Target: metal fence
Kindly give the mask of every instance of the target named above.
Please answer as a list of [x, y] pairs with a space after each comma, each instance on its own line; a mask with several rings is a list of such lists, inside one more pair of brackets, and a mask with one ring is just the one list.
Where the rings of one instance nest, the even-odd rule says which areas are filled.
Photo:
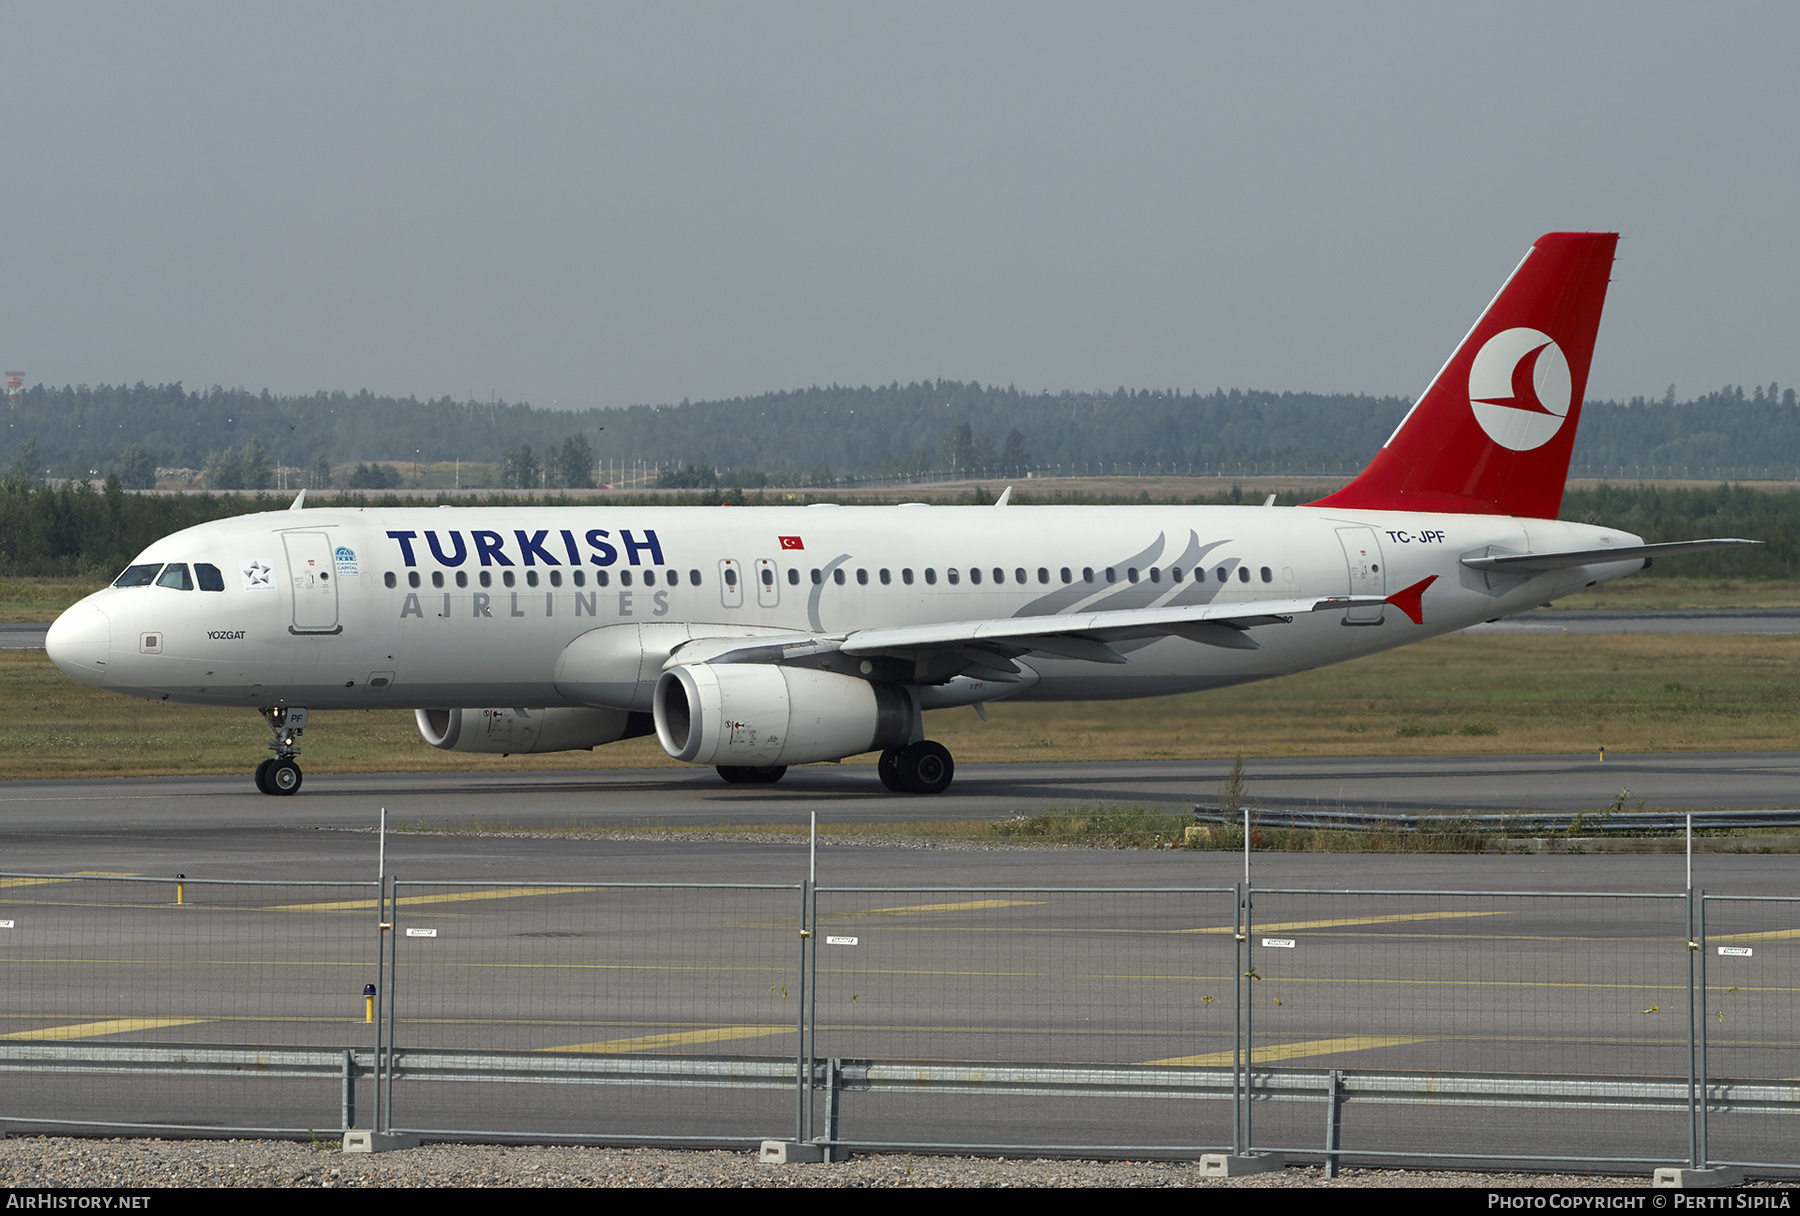
[[354, 1126], [473, 1138], [706, 1144], [794, 1138], [836, 1147], [1177, 1155], [1226, 1150], [1356, 1158], [1800, 1167], [1800, 1024], [1794, 1015], [1800, 899], [1726, 895], [1211, 888], [870, 888], [800, 884], [232, 883], [79, 875], [0, 875], [0, 1118], [13, 1127], [323, 1135]]

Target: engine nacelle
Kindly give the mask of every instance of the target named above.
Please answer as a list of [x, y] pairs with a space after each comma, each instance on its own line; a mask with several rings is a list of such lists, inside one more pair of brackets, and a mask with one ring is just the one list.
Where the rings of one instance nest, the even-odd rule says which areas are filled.
[[438, 749], [468, 753], [521, 754], [569, 750], [588, 750], [604, 744], [652, 733], [655, 729], [650, 714], [609, 709], [556, 707], [537, 709], [501, 708], [477, 709], [416, 709], [416, 723], [425, 742]]
[[904, 689], [808, 668], [762, 664], [684, 664], [662, 673], [654, 697], [654, 719], [659, 741], [671, 757], [696, 764], [762, 767], [830, 760], [910, 743], [915, 712], [911, 698]]

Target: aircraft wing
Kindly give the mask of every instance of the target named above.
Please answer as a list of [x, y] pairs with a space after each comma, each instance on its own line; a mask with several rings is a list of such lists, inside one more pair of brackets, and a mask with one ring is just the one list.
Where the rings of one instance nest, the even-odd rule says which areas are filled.
[[[833, 668], [845, 655], [891, 666], [895, 682], [938, 684], [969, 671], [1004, 680], [1018, 675], [1011, 659], [1034, 652], [1072, 659], [1115, 664], [1128, 662], [1110, 643], [1171, 635], [1222, 648], [1253, 650], [1261, 648], [1245, 631], [1256, 626], [1288, 623], [1302, 614], [1394, 605], [1416, 623], [1422, 623], [1421, 595], [1437, 576], [1432, 576], [1388, 597], [1337, 596], [961, 621], [864, 629], [840, 635], [794, 635], [697, 639], [674, 650], [665, 667], [691, 663], [774, 663]], [[865, 660], [863, 675], [872, 670]]]
[[900, 626], [855, 631], [846, 637], [840, 649], [849, 655], [905, 655], [970, 647], [1017, 654], [1036, 650], [1065, 657], [1120, 664], [1126, 660], [1108, 642], [1170, 634], [1225, 648], [1256, 649], [1258, 644], [1243, 632], [1250, 627], [1291, 622], [1294, 616], [1313, 612], [1378, 607], [1393, 601], [1377, 597], [1331, 597], [1108, 611]]
[[1707, 551], [1763, 543], [1759, 541], [1735, 538], [1711, 539], [1545, 553], [1507, 554], [1462, 558], [1462, 564], [1472, 569], [1486, 571], [1545, 571], [1618, 561], [1643, 560], [1647, 562], [1656, 557]]

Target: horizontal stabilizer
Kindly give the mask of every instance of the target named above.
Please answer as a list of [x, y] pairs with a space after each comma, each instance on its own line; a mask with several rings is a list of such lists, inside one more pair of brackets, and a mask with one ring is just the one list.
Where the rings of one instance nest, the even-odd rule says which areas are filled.
[[1476, 570], [1501, 572], [1506, 571], [1532, 572], [1556, 570], [1589, 565], [1638, 560], [1647, 561], [1654, 558], [1758, 544], [1763, 542], [1736, 538], [1712, 539], [1546, 553], [1509, 554], [1462, 558], [1462, 565]]

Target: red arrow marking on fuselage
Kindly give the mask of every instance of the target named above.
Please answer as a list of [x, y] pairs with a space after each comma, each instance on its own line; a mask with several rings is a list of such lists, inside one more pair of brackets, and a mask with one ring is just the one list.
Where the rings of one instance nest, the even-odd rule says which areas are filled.
[[1422, 593], [1437, 579], [1438, 575], [1433, 575], [1386, 598], [1386, 602], [1397, 607], [1416, 625], [1422, 624]]

